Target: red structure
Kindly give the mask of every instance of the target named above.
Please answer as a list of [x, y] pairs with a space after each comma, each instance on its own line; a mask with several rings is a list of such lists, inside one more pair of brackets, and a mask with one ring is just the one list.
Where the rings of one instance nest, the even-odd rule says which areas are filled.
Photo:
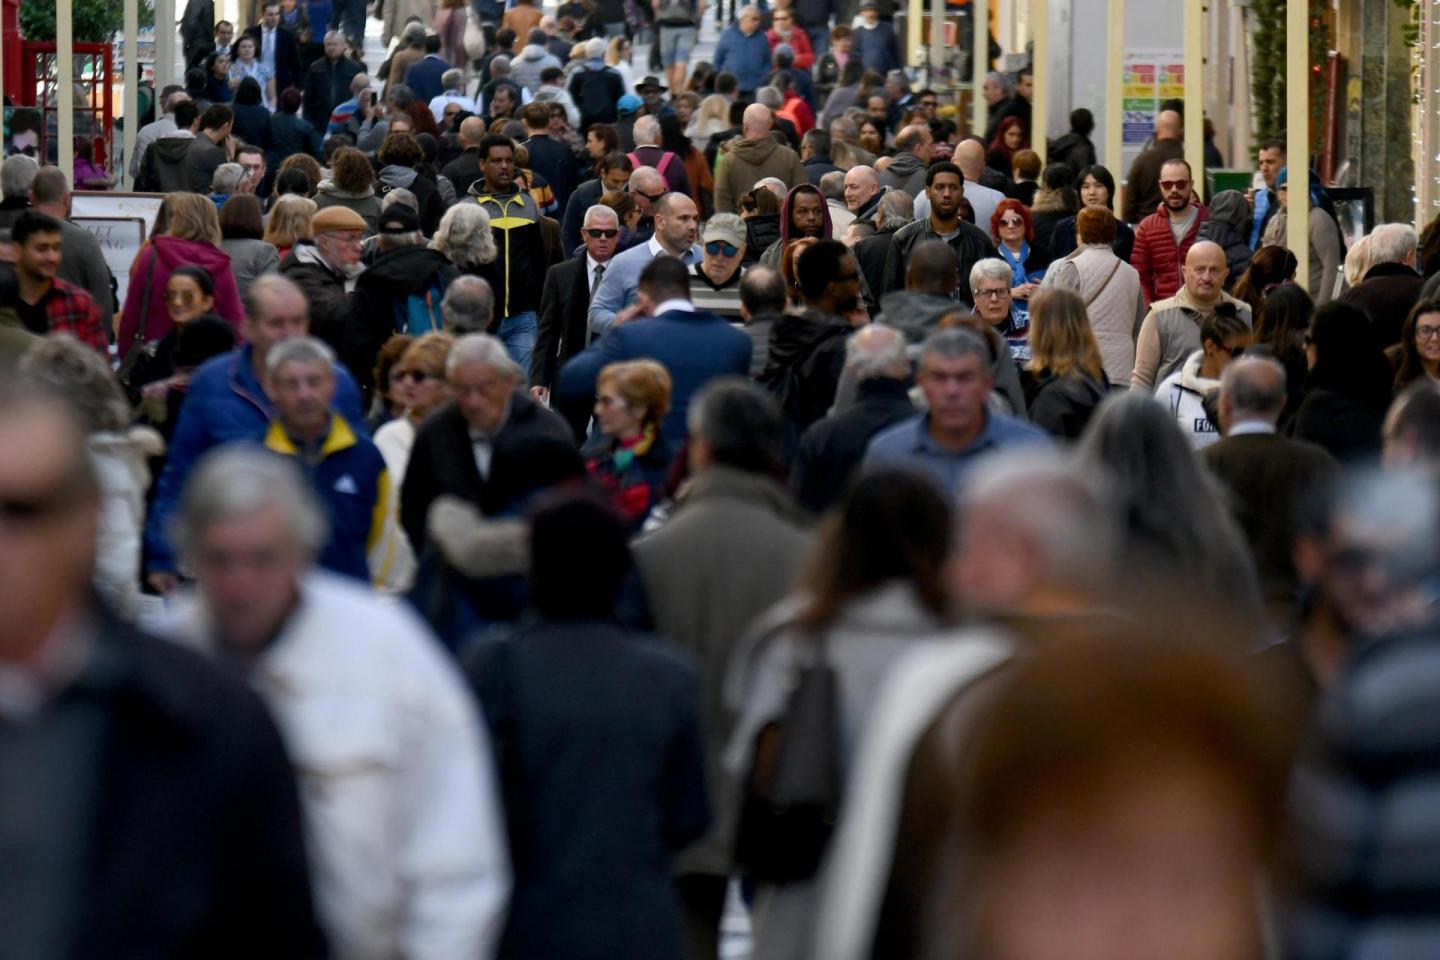
[[19, 57], [20, 53], [20, 38], [18, 24], [19, 0], [0, 0], [0, 45], [3, 45], [3, 74], [0, 78], [6, 95], [14, 99], [13, 92], [19, 89], [20, 79]]

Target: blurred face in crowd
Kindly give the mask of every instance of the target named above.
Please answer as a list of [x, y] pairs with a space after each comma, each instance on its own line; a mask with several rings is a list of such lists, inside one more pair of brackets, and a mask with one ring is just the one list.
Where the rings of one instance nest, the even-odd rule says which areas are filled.
[[237, 58], [241, 61], [247, 63], [253, 60], [256, 55], [255, 42], [251, 37], [242, 37], [235, 47], [235, 53]]
[[1006, 131], [1004, 135], [1004, 142], [1007, 147], [1013, 151], [1021, 149], [1023, 145], [1023, 130], [1017, 125], [1012, 124]]
[[501, 426], [511, 396], [516, 386], [513, 380], [488, 363], [473, 362], [458, 365], [451, 371], [448, 378], [452, 394], [463, 417], [471, 428], [486, 434], [493, 434]]
[[272, 4], [264, 7], [262, 15], [262, 23], [265, 29], [273, 30], [278, 26], [279, 20], [279, 8], [278, 4]]
[[776, 11], [772, 18], [775, 30], [777, 34], [783, 37], [789, 37], [793, 31], [794, 19], [793, 13], [788, 10]]
[[975, 355], [945, 356], [931, 352], [924, 354], [921, 359], [919, 381], [928, 406], [931, 430], [940, 435], [962, 435], [978, 430], [983, 423], [985, 404], [993, 384], [989, 371], [982, 366], [981, 359]]
[[213, 310], [215, 298], [204, 293], [195, 278], [182, 274], [175, 274], [167, 282], [165, 296], [168, 312], [175, 325], [181, 325]]
[[402, 114], [397, 114], [390, 119], [389, 124], [389, 132], [394, 133], [413, 133], [413, 125], [409, 117]]
[[22, 243], [14, 245], [16, 252], [16, 267], [22, 278], [38, 283], [47, 285], [52, 282], [58, 271], [62, 259], [61, 246], [61, 234], [41, 231], [32, 234]]
[[1087, 175], [1080, 185], [1079, 190], [1080, 199], [1086, 207], [1102, 207], [1108, 209], [1110, 197], [1108, 188], [1092, 175]]
[[1172, 213], [1181, 213], [1189, 206], [1191, 197], [1191, 179], [1186, 167], [1183, 163], [1168, 162], [1162, 166], [1159, 184], [1161, 189], [1164, 206]]
[[515, 179], [514, 149], [507, 145], [491, 146], [488, 153], [481, 162], [481, 168], [487, 188], [501, 192], [508, 192], [514, 187]]
[[995, 105], [1006, 99], [1006, 94], [1004, 88], [998, 83], [992, 79], [987, 77], [983, 84], [982, 88], [984, 97], [988, 104]]
[[745, 252], [745, 244], [733, 245], [726, 239], [716, 238], [704, 242], [702, 270], [715, 282], [723, 282], [734, 275], [742, 260]]
[[594, 409], [594, 414], [603, 434], [608, 437], [619, 439], [630, 439], [638, 435], [641, 431], [647, 411], [644, 406], [632, 406], [624, 397], [612, 379], [599, 389]]
[[918, 105], [922, 113], [929, 119], [934, 119], [936, 115], [938, 107], [938, 97], [934, 94], [925, 96], [918, 101]]
[[960, 201], [963, 197], [963, 185], [960, 177], [953, 172], [944, 172], [936, 175], [930, 185], [925, 188], [931, 203], [933, 215], [941, 221], [952, 220], [958, 216]]
[[515, 107], [514, 95], [509, 87], [499, 87], [491, 98], [492, 116], [511, 116]]
[[606, 263], [613, 257], [618, 243], [619, 224], [616, 215], [607, 209], [603, 212], [596, 212], [587, 218], [583, 232], [584, 241], [588, 255], [600, 263]]
[[876, 95], [871, 95], [866, 102], [866, 112], [869, 117], [883, 124], [888, 120], [888, 103], [884, 96]]
[[885, 141], [885, 125], [883, 120], [872, 120], [860, 124], [859, 135], [860, 146], [867, 151], [878, 156], [884, 151]]
[[1266, 186], [1273, 189], [1279, 170], [1286, 165], [1286, 155], [1284, 151], [1278, 148], [1260, 149], [1258, 156], [1258, 165]]
[[416, 423], [450, 399], [449, 386], [440, 373], [424, 369], [417, 364], [403, 367], [392, 373], [392, 380], [401, 384], [405, 394], [405, 408], [410, 419]]
[[1018, 79], [1016, 89], [1018, 94], [1027, 100], [1033, 99], [1033, 76], [1029, 74], [1023, 74]]
[[683, 127], [687, 127], [694, 113], [694, 105], [690, 99], [688, 97], [678, 99], [674, 104], [675, 115]]
[[263, 153], [255, 152], [246, 152], [237, 155], [237, 160], [246, 170], [245, 182], [251, 185], [251, 189], [262, 182], [266, 173], [266, 165]]
[[1414, 347], [1427, 372], [1440, 371], [1440, 313], [1425, 313], [1417, 318], [1414, 335]]
[[1012, 305], [1011, 287], [1005, 280], [996, 278], [982, 277], [972, 291], [976, 314], [990, 326], [998, 326], [1006, 322], [1009, 317]]
[[308, 306], [304, 296], [297, 291], [283, 291], [261, 295], [258, 312], [247, 317], [245, 325], [245, 338], [250, 345], [255, 358], [262, 365], [270, 349], [276, 344], [295, 336], [302, 336], [308, 333]]
[[1296, 568], [1303, 581], [1315, 586], [1336, 616], [1343, 630], [1375, 637], [1391, 628], [1409, 593], [1399, 591], [1388, 572], [1386, 558], [1395, 551], [1395, 543], [1401, 539], [1395, 532], [1370, 527], [1343, 513], [1332, 525], [1329, 535], [1321, 539], [1301, 537], [1295, 546]]
[[601, 177], [602, 182], [605, 191], [624, 191], [628, 184], [630, 173], [618, 167], [613, 167], [605, 170]]
[[1000, 241], [1013, 250], [1019, 250], [1025, 241], [1025, 223], [1019, 212], [1011, 209], [1001, 215], [998, 229]]
[[757, 11], [752, 10], [748, 10], [741, 14], [739, 20], [739, 25], [741, 32], [747, 35], [753, 34], [760, 26], [761, 19]]
[[680, 194], [674, 194], [670, 199], [665, 213], [656, 215], [655, 228], [657, 236], [661, 237], [664, 246], [672, 252], [688, 250], [694, 246], [698, 233], [699, 220], [697, 208], [690, 197]]
[[307, 553], [291, 528], [289, 516], [278, 506], [267, 505], [257, 510], [217, 520], [196, 533], [190, 548], [199, 590], [225, 644], [235, 650], [258, 653], [280, 630], [297, 600], [297, 581], [309, 563]]
[[214, 59], [212, 68], [212, 72], [215, 77], [222, 78], [227, 77], [231, 66], [231, 57], [227, 54], [217, 54]]
[[341, 230], [322, 233], [315, 237], [315, 243], [330, 264], [343, 272], [359, 266], [363, 250], [363, 231], [353, 230]]
[[331, 364], [316, 360], [294, 360], [284, 363], [267, 378], [267, 393], [275, 407], [275, 415], [293, 439], [314, 441], [325, 435], [331, 423], [331, 407], [335, 392], [335, 374]]
[[825, 201], [816, 192], [805, 190], [795, 195], [791, 205], [792, 226], [798, 236], [820, 237], [824, 227]]
[[217, 46], [223, 47], [231, 44], [233, 39], [233, 26], [228, 22], [223, 22], [216, 27], [215, 35]]
[[1188, 253], [1183, 269], [1186, 288], [1193, 298], [1202, 302], [1213, 301], [1221, 295], [1224, 281], [1229, 272], [1223, 249], [1216, 244], [1209, 242], [1201, 242], [1195, 244]]
[[654, 217], [656, 205], [666, 191], [666, 184], [657, 172], [653, 175], [643, 175], [628, 191], [634, 200], [642, 217]]
[[346, 43], [345, 39], [342, 35], [330, 34], [324, 38], [324, 52], [326, 57], [332, 61], [336, 61], [342, 57], [346, 51]]
[[1250, 335], [1242, 333], [1228, 338], [1222, 345], [1208, 339], [1202, 342], [1202, 349], [1206, 359], [1202, 370], [1206, 370], [1206, 377], [1218, 378], [1229, 365], [1251, 345], [1253, 339]]
[[603, 139], [599, 136], [597, 132], [592, 130], [587, 135], [586, 142], [587, 152], [592, 160], [597, 160], [606, 154], [606, 145]]
[[99, 506], [93, 483], [87, 479], [83, 439], [77, 427], [58, 410], [36, 401], [27, 401], [18, 409], [8, 410], [0, 420], [0, 574], [6, 587], [0, 591], [0, 661], [25, 662], [34, 657], [68, 607], [81, 603], [89, 588], [99, 521]]

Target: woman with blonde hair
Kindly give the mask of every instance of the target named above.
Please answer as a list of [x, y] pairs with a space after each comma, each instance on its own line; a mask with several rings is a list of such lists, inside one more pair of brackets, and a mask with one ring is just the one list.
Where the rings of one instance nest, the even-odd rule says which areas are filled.
[[137, 345], [155, 342], [165, 337], [173, 326], [165, 295], [171, 273], [181, 265], [190, 264], [204, 269], [213, 280], [215, 312], [237, 329], [243, 324], [244, 314], [229, 256], [221, 248], [222, 234], [216, 209], [209, 197], [194, 193], [179, 192], [168, 195], [163, 203], [167, 228], [164, 234], [156, 236], [139, 254], [132, 265], [118, 337], [119, 355], [125, 359]]
[[583, 451], [589, 476], [600, 487], [613, 507], [628, 521], [632, 532], [638, 532], [651, 508], [664, 498], [664, 484], [674, 451], [661, 433], [663, 421], [670, 408], [672, 377], [663, 366], [649, 359], [609, 364], [598, 374], [594, 414], [603, 436]]
[[633, 92], [635, 84], [631, 62], [632, 48], [631, 42], [624, 34], [610, 38], [605, 59], [606, 64], [616, 70], [621, 76], [623, 83], [623, 89], [628, 93]]
[[711, 94], [702, 100], [686, 131], [695, 146], [703, 150], [711, 136], [731, 128], [729, 118], [730, 100], [721, 94]]
[[299, 241], [311, 239], [311, 219], [317, 209], [315, 201], [292, 193], [277, 199], [269, 215], [263, 240], [275, 246], [281, 261]]
[[1368, 272], [1376, 263], [1371, 243], [1371, 237], [1367, 235], [1358, 239], [1349, 249], [1344, 259], [1343, 273], [1346, 286], [1352, 288], [1361, 283]]
[[1106, 379], [1099, 346], [1092, 331], [1084, 301], [1076, 292], [1064, 289], [1046, 289], [1032, 299], [1030, 325], [1028, 335], [1031, 357], [1021, 377], [1030, 421], [1054, 436], [1072, 440], [1077, 439], [1106, 392]]

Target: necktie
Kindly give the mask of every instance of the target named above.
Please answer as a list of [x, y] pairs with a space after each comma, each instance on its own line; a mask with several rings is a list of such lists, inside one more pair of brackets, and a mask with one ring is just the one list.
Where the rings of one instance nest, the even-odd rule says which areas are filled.
[[[590, 290], [590, 299], [592, 302], [601, 283], [605, 269], [605, 264], [597, 264], [594, 272], [594, 276]], [[586, 345], [588, 346], [593, 336], [587, 320], [586, 327]]]

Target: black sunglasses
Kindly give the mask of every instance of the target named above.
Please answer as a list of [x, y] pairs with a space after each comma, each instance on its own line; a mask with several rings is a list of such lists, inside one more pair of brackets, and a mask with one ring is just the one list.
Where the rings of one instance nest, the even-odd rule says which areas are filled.
[[722, 255], [726, 257], [734, 257], [738, 252], [740, 248], [727, 242], [719, 241], [710, 241], [705, 244], [705, 251], [713, 256], [716, 255]]
[[652, 203], [657, 203], [665, 194], [664, 192], [653, 194], [646, 193], [637, 189], [630, 191], [638, 196], [643, 197]]
[[618, 236], [619, 230], [615, 229], [587, 228], [585, 232], [589, 237], [597, 239], [610, 239]]

